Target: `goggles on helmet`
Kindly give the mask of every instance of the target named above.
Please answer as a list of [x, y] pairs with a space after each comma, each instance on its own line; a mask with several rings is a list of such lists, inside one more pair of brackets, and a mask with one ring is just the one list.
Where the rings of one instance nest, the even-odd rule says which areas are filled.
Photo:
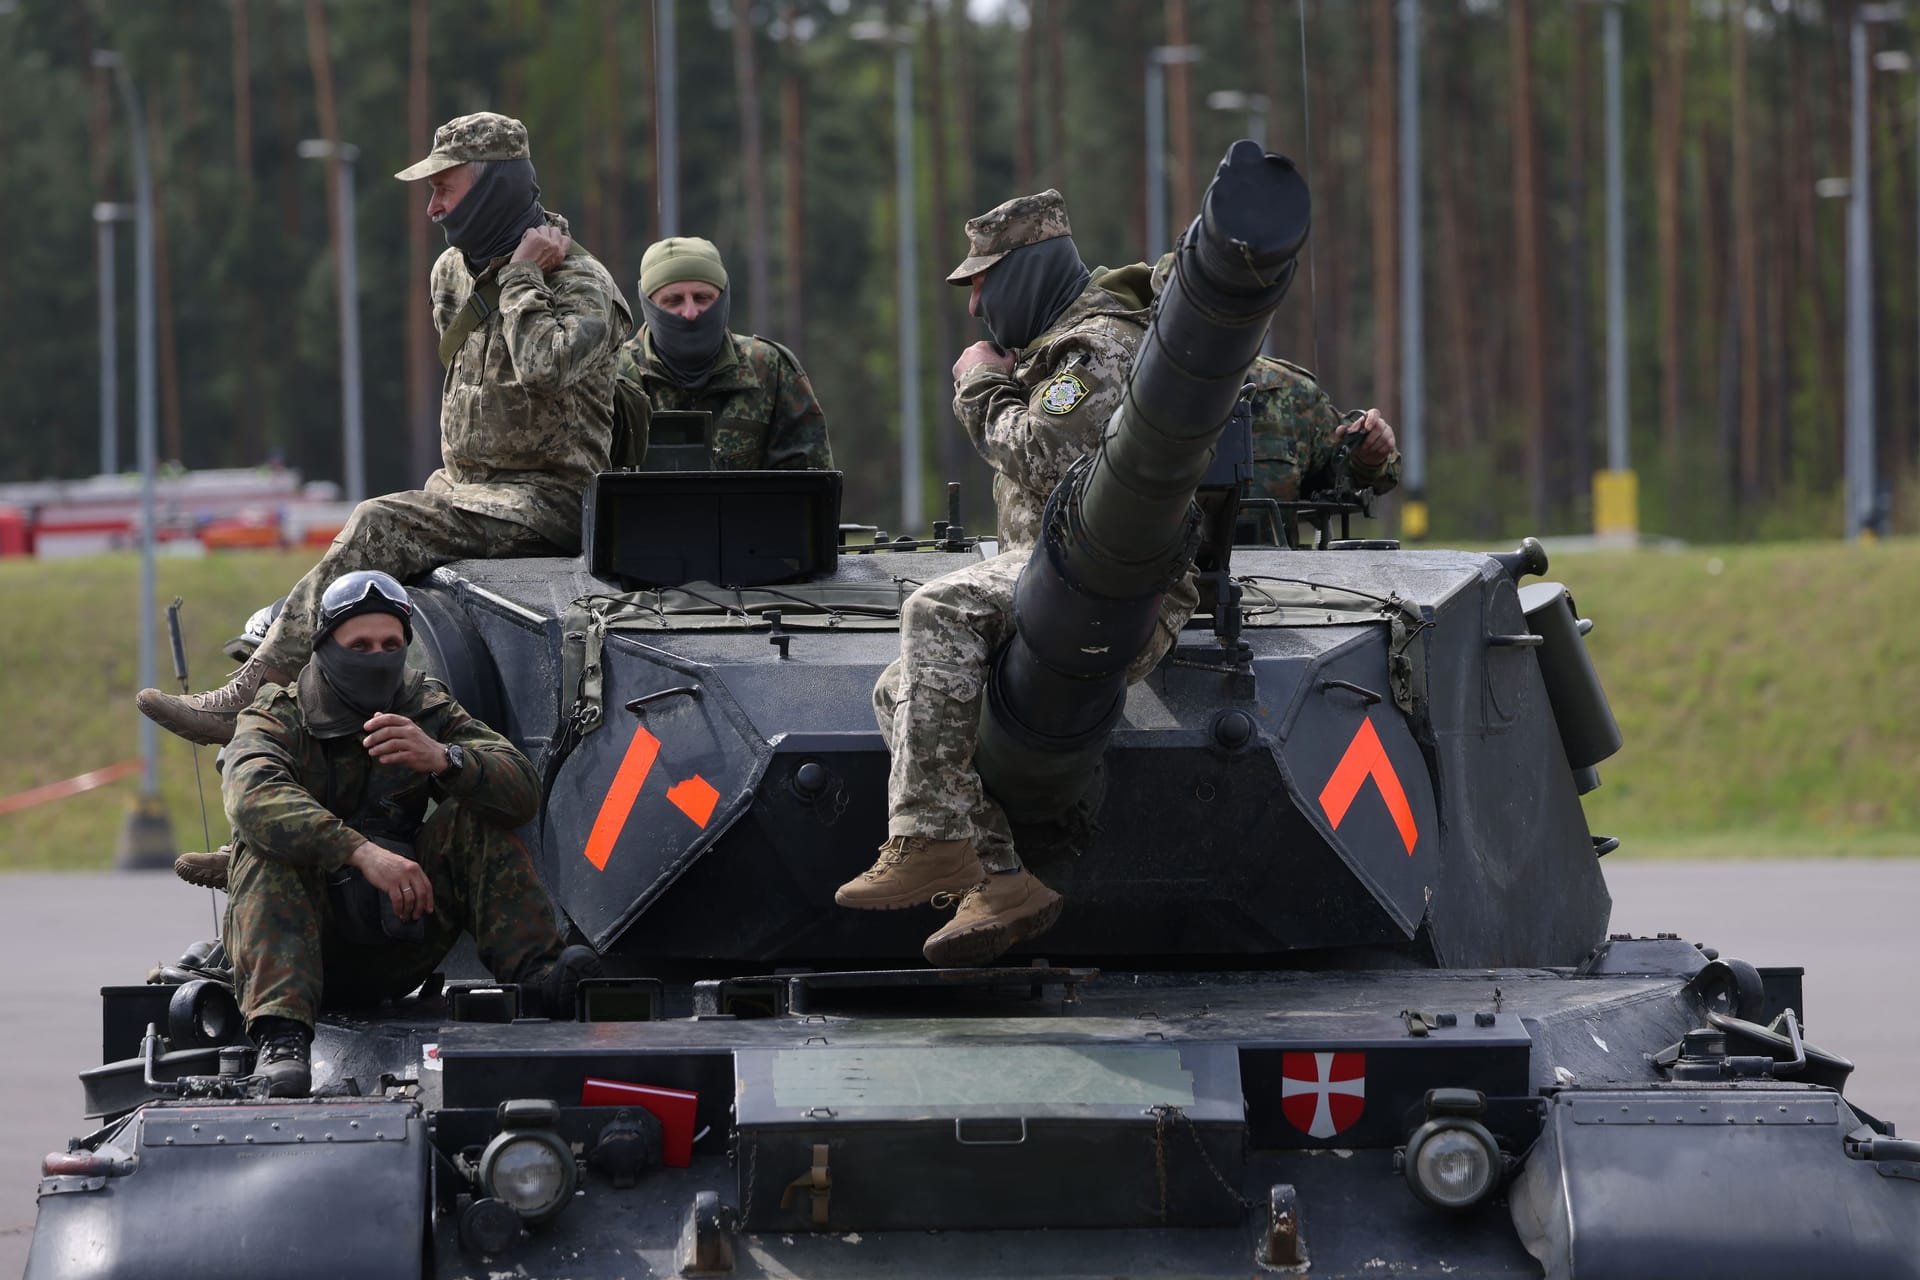
[[414, 610], [408, 594], [398, 581], [390, 575], [376, 570], [363, 570], [342, 575], [325, 589], [321, 597], [316, 638], [331, 632], [340, 621], [365, 613], [383, 612], [399, 618], [403, 623], [408, 641], [411, 642], [411, 620]]

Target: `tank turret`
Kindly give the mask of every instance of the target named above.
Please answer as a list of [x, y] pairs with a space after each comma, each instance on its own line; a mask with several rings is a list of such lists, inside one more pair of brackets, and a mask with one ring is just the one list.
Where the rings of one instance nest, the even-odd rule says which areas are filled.
[[1311, 224], [1308, 186], [1290, 161], [1243, 140], [1227, 153], [1175, 255], [1175, 268], [1157, 306], [1122, 402], [1096, 454], [1071, 470], [1050, 502], [1042, 534], [1017, 589], [1017, 632], [997, 656], [983, 708], [977, 764], [984, 782], [1016, 821], [1056, 818], [1081, 796], [1125, 703], [1127, 669], [1151, 641], [1162, 597], [1189, 568], [1201, 522], [1193, 501], [1275, 310], [1285, 295]]

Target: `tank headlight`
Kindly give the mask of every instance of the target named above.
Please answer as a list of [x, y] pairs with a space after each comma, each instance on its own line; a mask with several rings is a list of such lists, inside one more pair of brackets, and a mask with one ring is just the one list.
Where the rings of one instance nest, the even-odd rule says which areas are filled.
[[1484, 1108], [1484, 1097], [1473, 1090], [1434, 1090], [1428, 1094], [1428, 1120], [1412, 1133], [1402, 1156], [1402, 1167], [1412, 1192], [1424, 1202], [1441, 1209], [1461, 1212], [1485, 1201], [1499, 1185], [1505, 1171], [1504, 1159], [1492, 1134], [1475, 1118]]
[[508, 1205], [528, 1224], [538, 1224], [555, 1216], [571, 1200], [577, 1184], [577, 1169], [569, 1143], [550, 1126], [558, 1119], [558, 1107], [546, 1100], [515, 1100], [503, 1103], [499, 1111], [504, 1128], [487, 1146], [480, 1159], [479, 1172], [483, 1193]]

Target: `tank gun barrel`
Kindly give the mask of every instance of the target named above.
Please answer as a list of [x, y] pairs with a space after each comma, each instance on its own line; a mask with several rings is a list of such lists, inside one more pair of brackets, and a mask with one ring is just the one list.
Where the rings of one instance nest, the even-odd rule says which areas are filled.
[[976, 765], [986, 786], [1017, 822], [1060, 817], [1081, 797], [1124, 703], [1128, 668], [1151, 642], [1162, 599], [1184, 574], [1194, 552], [1199, 522], [1193, 500], [1276, 308], [1285, 295], [1311, 222], [1307, 185], [1290, 161], [1243, 139], [1228, 151], [1204, 197], [1200, 214], [1183, 237], [1122, 401], [1096, 453], [1072, 469], [1051, 498], [1044, 529], [1016, 591], [1016, 633], [997, 655], [984, 701]]

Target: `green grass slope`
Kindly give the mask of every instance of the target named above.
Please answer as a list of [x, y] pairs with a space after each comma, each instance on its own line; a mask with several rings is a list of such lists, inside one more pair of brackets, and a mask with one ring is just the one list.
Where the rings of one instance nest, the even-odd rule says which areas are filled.
[[[1597, 622], [1589, 641], [1627, 740], [1622, 753], [1600, 767], [1605, 785], [1586, 799], [1592, 828], [1624, 838], [1619, 856], [1920, 853], [1920, 628], [1905, 618], [1920, 582], [1920, 540], [1865, 547], [1817, 544], [1557, 555], [1551, 576], [1570, 585], [1582, 614]], [[137, 756], [135, 558], [118, 556], [54, 564], [0, 560], [0, 712], [9, 731], [0, 740], [0, 798]], [[205, 687], [230, 667], [218, 650], [252, 609], [284, 591], [312, 559], [302, 554], [233, 554], [159, 563], [160, 600], [185, 597], [184, 623], [195, 687]], [[0, 818], [0, 868], [106, 866], [138, 780], [129, 780]], [[179, 849], [202, 845], [191, 748], [162, 733], [159, 778]], [[215, 843], [226, 834], [208, 748], [198, 752]]]

